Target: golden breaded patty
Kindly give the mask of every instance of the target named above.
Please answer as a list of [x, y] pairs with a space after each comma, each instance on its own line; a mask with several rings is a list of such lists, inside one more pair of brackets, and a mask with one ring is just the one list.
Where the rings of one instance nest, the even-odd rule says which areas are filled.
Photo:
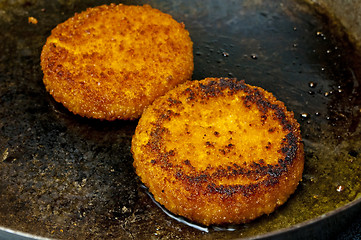
[[148, 5], [139, 6], [116, 5], [112, 4], [90, 8], [60, 24], [53, 29], [44, 46], [41, 55], [41, 65], [44, 75], [43, 81], [47, 89], [56, 101], [60, 102], [71, 111], [85, 117], [109, 120], [122, 119], [134, 119], [139, 117], [146, 106], [152, 103], [154, 99], [163, 94], [178, 84], [190, 79], [193, 72], [193, 44], [183, 23], [179, 23], [169, 15], [152, 8]]
[[258, 87], [251, 86], [235, 79], [221, 78], [208, 78], [200, 81], [187, 81], [156, 100], [144, 112], [139, 122], [132, 140], [132, 151], [136, 172], [157, 201], [173, 213], [205, 225], [235, 223], [245, 223], [261, 215], [271, 213], [278, 206], [284, 203], [295, 190], [302, 177], [304, 158], [299, 125], [290, 111], [270, 93]]

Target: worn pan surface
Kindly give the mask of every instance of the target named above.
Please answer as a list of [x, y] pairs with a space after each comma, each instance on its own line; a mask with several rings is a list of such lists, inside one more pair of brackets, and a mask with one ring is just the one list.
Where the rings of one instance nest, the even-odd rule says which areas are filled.
[[[40, 65], [40, 51], [51, 31], [58, 23], [89, 7], [110, 3], [110, 1], [88, 1], [6, 0], [0, 2], [0, 201], [0, 231], [14, 230], [45, 237], [64, 239], [152, 239], [228, 239], [254, 237], [261, 238], [303, 237], [308, 230], [308, 236], [314, 236], [322, 230], [319, 237], [327, 238], [343, 224], [348, 213], [357, 214], [360, 209], [361, 176], [360, 107], [360, 69], [359, 57], [341, 28], [300, 1], [233, 0], [225, 1], [208, 0], [203, 1], [129, 1], [124, 3], [140, 4], [147, 3], [171, 15], [179, 21], [184, 22], [194, 43], [195, 67], [193, 79], [228, 76], [244, 79], [250, 84], [260, 86], [273, 93], [293, 111], [301, 125], [305, 148], [306, 164], [302, 182], [287, 203], [268, 216], [264, 216], [249, 224], [231, 227], [227, 229], [192, 227], [169, 216], [152, 201], [134, 173], [129, 145], [138, 121], [119, 121], [109, 122], [85, 119], [70, 113], [62, 105], [55, 102], [43, 86]], [[29, 17], [37, 18], [37, 24], [29, 23]]]

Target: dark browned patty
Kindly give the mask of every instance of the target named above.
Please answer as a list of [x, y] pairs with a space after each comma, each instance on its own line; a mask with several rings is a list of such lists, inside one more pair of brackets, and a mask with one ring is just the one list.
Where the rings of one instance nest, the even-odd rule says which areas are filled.
[[277, 207], [284, 203], [295, 190], [302, 176], [304, 163], [303, 148], [299, 126], [292, 113], [270, 93], [258, 87], [251, 86], [235, 79], [221, 78], [209, 78], [199, 81], [189, 81], [180, 85], [156, 100], [142, 115], [132, 141], [132, 150], [136, 172], [158, 202], [172, 212], [204, 225], [234, 223], [244, 223], [264, 214], [269, 214]]

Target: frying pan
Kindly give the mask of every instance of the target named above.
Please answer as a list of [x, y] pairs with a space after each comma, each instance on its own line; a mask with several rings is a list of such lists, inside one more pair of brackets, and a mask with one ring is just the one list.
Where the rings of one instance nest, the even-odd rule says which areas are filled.
[[[155, 203], [144, 188], [134, 172], [130, 150], [131, 139], [138, 121], [119, 121], [109, 122], [82, 118], [71, 113], [49, 95], [43, 86], [40, 65], [40, 52], [52, 28], [78, 12], [97, 5], [106, 4], [110, 1], [86, 1], [6, 0], [0, 2], [0, 169], [0, 238], [23, 239], [44, 237], [62, 239], [177, 239], [248, 239], [331, 239], [361, 212], [361, 194], [360, 89], [360, 59], [357, 49], [357, 31], [347, 32], [343, 26], [358, 29], [350, 23], [350, 18], [335, 10], [328, 0], [309, 3], [302, 1], [231, 0], [227, 1], [208, 0], [204, 1], [112, 1], [116, 3], [135, 4], [148, 4], [170, 14], [177, 20], [185, 23], [194, 43], [195, 69], [193, 79], [230, 76], [245, 79], [247, 83], [265, 88], [285, 103], [289, 110], [293, 111], [300, 124], [305, 148], [305, 168], [302, 181], [290, 199], [273, 213], [262, 217], [248, 224], [224, 227], [211, 227], [195, 226], [183, 219], [168, 213]], [[37, 21], [28, 21], [31, 16]]]

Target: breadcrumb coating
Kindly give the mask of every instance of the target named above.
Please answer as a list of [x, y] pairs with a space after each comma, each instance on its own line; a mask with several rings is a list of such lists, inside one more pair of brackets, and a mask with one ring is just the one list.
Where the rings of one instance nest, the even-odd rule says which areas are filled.
[[178, 84], [190, 79], [193, 72], [193, 44], [183, 23], [179, 23], [169, 15], [147, 5], [141, 6], [116, 5], [112, 4], [87, 9], [55, 27], [48, 38], [41, 54], [41, 66], [44, 74], [43, 81], [47, 89], [56, 101], [60, 102], [72, 112], [85, 117], [108, 120], [123, 119], [134, 119], [139, 118], [145, 107], [152, 103], [154, 99], [163, 94]]
[[303, 148], [299, 126], [292, 112], [288, 111], [283, 102], [279, 101], [270, 93], [259, 87], [251, 86], [235, 79], [223, 78], [207, 78], [200, 81], [187, 81], [156, 100], [146, 109], [139, 122], [132, 140], [132, 151], [136, 172], [157, 201], [175, 214], [183, 216], [195, 222], [205, 225], [213, 225], [246, 223], [264, 214], [268, 214], [284, 203], [295, 190], [302, 177], [304, 162]]

